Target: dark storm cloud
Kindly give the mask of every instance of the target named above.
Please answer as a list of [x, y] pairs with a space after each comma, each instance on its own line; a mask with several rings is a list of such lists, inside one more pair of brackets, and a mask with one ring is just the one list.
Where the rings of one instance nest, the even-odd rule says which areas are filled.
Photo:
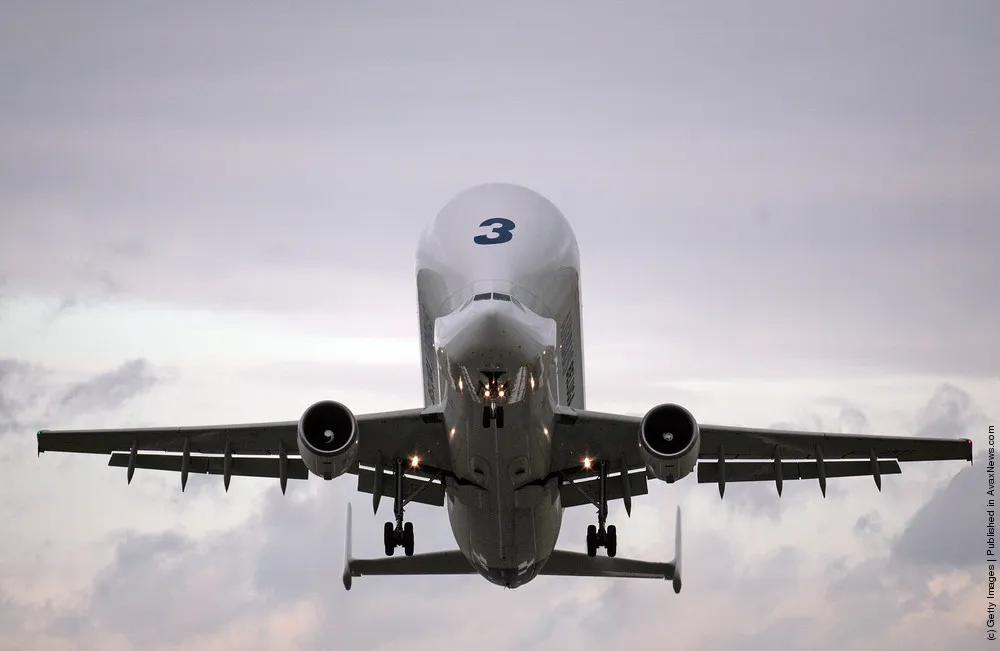
[[82, 411], [94, 409], [113, 409], [119, 407], [128, 400], [151, 389], [160, 379], [151, 363], [144, 359], [134, 359], [126, 362], [117, 368], [100, 374], [92, 378], [75, 384], [68, 388], [59, 401], [61, 407]]

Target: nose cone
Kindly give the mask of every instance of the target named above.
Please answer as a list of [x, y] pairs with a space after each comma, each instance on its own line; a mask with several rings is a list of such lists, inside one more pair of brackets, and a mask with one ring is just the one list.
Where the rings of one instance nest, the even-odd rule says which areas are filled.
[[487, 368], [494, 367], [517, 368], [542, 354], [543, 350], [555, 347], [555, 322], [515, 305], [509, 301], [485, 300], [474, 302], [464, 309], [439, 319], [436, 325], [436, 345], [444, 349], [448, 357], [465, 366], [472, 368]]

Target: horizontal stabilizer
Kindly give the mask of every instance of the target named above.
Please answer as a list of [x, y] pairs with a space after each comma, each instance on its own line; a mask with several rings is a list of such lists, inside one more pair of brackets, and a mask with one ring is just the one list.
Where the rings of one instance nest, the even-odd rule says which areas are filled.
[[345, 548], [345, 560], [342, 578], [345, 589], [350, 590], [352, 585], [352, 578], [369, 575], [461, 575], [476, 574], [475, 570], [462, 553], [458, 550], [437, 552], [398, 557], [388, 557], [373, 559], [357, 559], [352, 557], [352, 512], [350, 503], [348, 504]]
[[[726, 482], [775, 481], [777, 476], [775, 472], [775, 461], [725, 461], [724, 468]], [[825, 477], [872, 476], [872, 467], [870, 461], [838, 460], [827, 460], [823, 462]], [[819, 475], [817, 461], [781, 461], [781, 476], [784, 480], [817, 479]], [[716, 483], [719, 479], [719, 462], [699, 461], [697, 466], [699, 483]], [[879, 460], [878, 465], [880, 475], [901, 474], [900, 466], [896, 460]]]
[[675, 592], [679, 593], [681, 588], [680, 562], [681, 558], [681, 517], [679, 507], [677, 513], [675, 541], [675, 558], [673, 562], [653, 562], [614, 557], [591, 557], [582, 553], [554, 550], [538, 575], [588, 577], [645, 578], [660, 579], [672, 581]]
[[614, 558], [600, 556], [590, 557], [584, 553], [554, 550], [538, 575], [559, 576], [638, 578], [651, 578], [672, 580], [674, 575], [674, 564], [666, 562], [653, 562], [614, 557]]
[[[279, 478], [280, 469], [278, 457], [260, 457], [232, 456], [230, 474], [237, 476], [268, 477]], [[134, 468], [181, 472], [183, 455], [136, 453]], [[190, 455], [188, 469], [191, 474], [201, 474], [224, 475], [224, 456], [206, 456]], [[288, 457], [287, 477], [292, 479], [307, 480], [310, 474], [300, 458]], [[130, 453], [114, 452], [110, 458], [108, 466], [128, 468]]]

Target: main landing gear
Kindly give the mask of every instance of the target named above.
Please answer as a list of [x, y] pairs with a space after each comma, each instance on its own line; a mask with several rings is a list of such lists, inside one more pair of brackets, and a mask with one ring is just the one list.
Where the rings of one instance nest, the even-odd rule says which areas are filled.
[[607, 462], [602, 460], [599, 464], [599, 495], [595, 504], [598, 510], [598, 525], [589, 525], [587, 529], [586, 541], [587, 553], [589, 557], [595, 557], [599, 547], [606, 548], [608, 557], [615, 557], [617, 552], [617, 534], [615, 525], [606, 525], [608, 510], [607, 487]]
[[403, 483], [404, 479], [402, 459], [395, 459], [394, 486], [394, 507], [395, 523], [387, 521], [384, 525], [384, 547], [386, 556], [393, 556], [396, 547], [403, 547], [406, 556], [412, 556], [414, 551], [414, 531], [412, 522], [404, 522], [404, 506], [409, 500], [404, 499], [403, 490]]

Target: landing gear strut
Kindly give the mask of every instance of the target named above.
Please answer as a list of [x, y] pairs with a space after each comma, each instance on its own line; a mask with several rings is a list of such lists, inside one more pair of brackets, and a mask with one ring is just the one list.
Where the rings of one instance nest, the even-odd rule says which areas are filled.
[[483, 375], [487, 378], [487, 382], [481, 385], [483, 398], [490, 401], [483, 404], [482, 419], [482, 427], [487, 430], [495, 419], [497, 428], [504, 428], [504, 408], [502, 403], [498, 404], [498, 400], [503, 400], [505, 397], [506, 387], [500, 383], [500, 378], [504, 375], [504, 371], [483, 371]]
[[586, 538], [587, 554], [591, 557], [596, 556], [597, 550], [600, 546], [606, 548], [608, 557], [615, 557], [617, 550], [617, 534], [615, 525], [606, 525], [608, 511], [607, 488], [607, 462], [602, 460], [599, 464], [599, 494], [596, 504], [598, 511], [598, 525], [588, 525]]
[[413, 524], [409, 522], [404, 522], [404, 507], [409, 500], [404, 498], [403, 490], [404, 486], [403, 460], [397, 458], [395, 462], [394, 477], [394, 505], [395, 525], [391, 522], [385, 522], [384, 527], [384, 547], [386, 556], [393, 556], [396, 547], [403, 547], [406, 556], [412, 556], [414, 551], [414, 535]]

